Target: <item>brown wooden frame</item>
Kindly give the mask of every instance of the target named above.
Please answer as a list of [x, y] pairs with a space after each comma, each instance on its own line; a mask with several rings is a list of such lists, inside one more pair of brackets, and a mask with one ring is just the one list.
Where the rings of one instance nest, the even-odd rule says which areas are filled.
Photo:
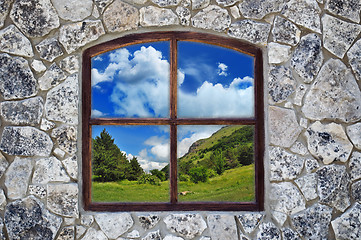
[[[190, 211], [194, 210], [203, 211], [259, 211], [263, 210], [264, 200], [264, 166], [263, 162], [264, 150], [264, 107], [263, 84], [263, 65], [262, 50], [254, 46], [235, 39], [221, 37], [209, 34], [189, 32], [151, 32], [153, 33], [133, 34], [94, 46], [84, 51], [83, 55], [82, 74], [82, 163], [83, 195], [84, 209], [92, 211]], [[170, 125], [170, 202], [166, 203], [98, 203], [91, 202], [91, 129], [92, 125]], [[177, 125], [255, 125], [255, 198], [255, 202], [177, 202]], [[171, 80], [170, 89], [170, 118], [91, 118], [91, 58], [102, 53], [123, 47], [136, 44], [154, 42], [159, 41], [170, 41], [170, 76]], [[236, 50], [245, 53], [254, 57], [254, 78], [255, 114], [254, 118], [177, 118], [177, 86], [176, 82], [177, 74], [177, 41], [184, 41], [189, 41], [206, 43]]]

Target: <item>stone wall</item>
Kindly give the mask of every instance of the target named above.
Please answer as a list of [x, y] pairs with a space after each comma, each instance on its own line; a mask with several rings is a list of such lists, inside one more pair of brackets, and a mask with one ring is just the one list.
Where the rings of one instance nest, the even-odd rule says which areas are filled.
[[[0, 162], [0, 228], [4, 239], [140, 239], [144, 240], [159, 239], [170, 240], [193, 239], [209, 240], [230, 239], [361, 239], [361, 79], [360, 0], [123, 0], [0, 0], [0, 113], [1, 117]], [[81, 200], [80, 97], [80, 65], [82, 51], [87, 47], [132, 33], [156, 31], [175, 30], [206, 32], [250, 42], [264, 49], [265, 67], [265, 94], [267, 123], [265, 163], [266, 169], [266, 199], [264, 212], [168, 212], [97, 213], [83, 211]]]

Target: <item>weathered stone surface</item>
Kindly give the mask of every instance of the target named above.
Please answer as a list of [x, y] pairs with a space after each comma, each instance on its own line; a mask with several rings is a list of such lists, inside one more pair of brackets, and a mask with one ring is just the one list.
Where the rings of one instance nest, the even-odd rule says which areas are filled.
[[[32, 57], [34, 56], [31, 44], [29, 40], [13, 25], [11, 25], [6, 28], [0, 31], [0, 51], [16, 55], [27, 57]], [[1, 1], [0, 3], [0, 12], [1, 10]]]
[[295, 180], [295, 182], [301, 191], [306, 200], [309, 201], [314, 199], [318, 197], [317, 190], [317, 178], [315, 173], [311, 173], [304, 176]]
[[351, 188], [351, 192], [353, 199], [354, 199], [360, 203], [361, 203], [361, 180], [359, 181], [358, 181], [352, 184]]
[[319, 74], [315, 81], [312, 85], [309, 92], [305, 95], [304, 104], [302, 110], [306, 117], [313, 120], [332, 119], [338, 119], [344, 122], [354, 122], [361, 119], [361, 92], [351, 72], [340, 60], [329, 59], [321, 69]]
[[64, 150], [66, 152], [71, 155], [77, 152], [77, 129], [73, 126], [63, 125], [53, 130], [51, 136], [56, 139], [60, 149]]
[[52, 2], [58, 13], [60, 18], [67, 20], [74, 21], [80, 21], [91, 15], [93, 7], [93, 1], [91, 0], [83, 0], [79, 1], [67, 0], [52, 0]]
[[272, 223], [264, 223], [260, 225], [260, 229], [258, 233], [257, 234], [257, 239], [260, 240], [281, 240], [281, 233], [279, 229]]
[[146, 230], [153, 228], [160, 220], [160, 217], [157, 215], [141, 215], [137, 217], [142, 227]]
[[63, 164], [67, 172], [71, 178], [77, 180], [78, 176], [78, 168], [77, 157], [75, 156], [71, 157], [70, 157], [62, 161]]
[[192, 0], [192, 10], [202, 9], [209, 6], [210, 2], [210, 0]]
[[5, 127], [2, 134], [0, 145], [0, 150], [10, 155], [33, 156], [49, 156], [53, 147], [53, 143], [50, 138], [46, 133], [39, 130], [33, 127]]
[[272, 42], [268, 44], [268, 57], [269, 63], [279, 64], [288, 60], [290, 56], [291, 48], [290, 46], [278, 44], [279, 43], [277, 43]]
[[44, 186], [36, 185], [29, 185], [29, 195], [33, 195], [41, 199], [45, 198], [47, 194], [47, 191], [45, 187]]
[[347, 134], [351, 141], [357, 149], [361, 150], [361, 123], [357, 123], [346, 127], [346, 130]]
[[318, 73], [322, 65], [323, 61], [323, 56], [321, 43], [321, 39], [315, 34], [309, 34], [303, 37], [302, 37], [299, 45], [296, 49], [292, 57], [291, 61], [291, 65], [296, 72], [302, 79], [306, 83], [312, 82], [314, 78]]
[[37, 91], [36, 80], [33, 75], [29, 67], [28, 62], [24, 58], [18, 57], [12, 57], [7, 54], [0, 54], [0, 91], [3, 96], [5, 100], [18, 99], [30, 97], [36, 95]]
[[79, 64], [78, 57], [74, 55], [72, 55], [65, 58], [61, 61], [59, 63], [60, 68], [65, 71], [71, 74], [78, 72], [79, 68]]
[[361, 26], [357, 24], [348, 23], [332, 16], [326, 14], [322, 17], [323, 31], [323, 39], [324, 47], [339, 58], [343, 58], [345, 54], [361, 31]]
[[289, 228], [284, 228], [280, 231], [282, 231], [282, 236], [283, 240], [301, 240], [301, 239], [297, 233], [293, 230]]
[[233, 37], [245, 40], [255, 44], [261, 44], [266, 45], [267, 43], [268, 36], [271, 28], [271, 25], [267, 23], [259, 22], [251, 20], [243, 20], [232, 23], [228, 31], [228, 34]]
[[163, 219], [167, 227], [171, 232], [176, 233], [177, 233], [182, 236], [189, 239], [193, 238], [201, 234], [207, 227], [206, 223], [201, 216], [202, 215], [196, 214], [172, 214]]
[[45, 39], [35, 46], [36, 49], [39, 53], [41, 58], [50, 62], [51, 62], [58, 57], [64, 54], [57, 39], [53, 38], [50, 39]]
[[29, 197], [9, 203], [6, 207], [5, 214], [5, 225], [10, 239], [22, 239], [45, 240], [53, 240], [55, 237], [59, 229], [62, 222], [61, 218], [49, 212], [42, 203], [33, 196], [29, 196]]
[[336, 239], [348, 239], [353, 240], [360, 239], [361, 235], [361, 204], [357, 203], [353, 206], [353, 207], [339, 217], [334, 220], [331, 222], [332, 226], [333, 229], [335, 233]]
[[297, 45], [300, 40], [301, 31], [300, 30], [296, 25], [284, 18], [277, 15], [274, 21], [274, 25], [272, 31], [273, 39], [278, 42], [289, 44], [293, 46]]
[[52, 89], [48, 92], [45, 104], [45, 116], [50, 120], [59, 121], [64, 123], [73, 124], [78, 124], [78, 97], [79, 99], [78, 92], [78, 74], [73, 74], [68, 77], [65, 81]]
[[175, 25], [179, 23], [179, 21], [177, 16], [171, 9], [157, 8], [159, 7], [150, 6], [146, 6], [148, 7], [144, 7], [139, 10], [140, 14], [140, 24], [145, 27], [150, 26], [158, 26]]
[[21, 198], [25, 196], [27, 191], [29, 179], [32, 171], [33, 165], [31, 159], [23, 158], [16, 157], [12, 163], [10, 165], [5, 174], [5, 185], [7, 189], [7, 194], [8, 198], [13, 199], [17, 199]]
[[46, 70], [46, 66], [44, 65], [42, 61], [38, 60], [33, 60], [31, 64], [32, 69], [34, 70], [38, 73], [42, 72]]
[[359, 0], [327, 0], [325, 5], [325, 9], [334, 14], [341, 16], [357, 23], [361, 22], [360, 21], [360, 17], [361, 3]]
[[55, 123], [49, 121], [44, 118], [41, 121], [40, 129], [44, 131], [50, 130], [51, 129], [55, 127]]
[[269, 96], [271, 100], [272, 101], [276, 103], [280, 103], [285, 101], [295, 90], [297, 84], [295, 80], [292, 75], [292, 73], [290, 69], [283, 66], [271, 66], [269, 74], [268, 86], [269, 92]]
[[[139, 231], [135, 230], [132, 231], [127, 234], [127, 237], [133, 239], [141, 237], [140, 236], [140, 235]], [[170, 236], [169, 234], [168, 236]]]
[[223, 7], [226, 7], [231, 6], [240, 1], [241, 0], [216, 0], [217, 4]]
[[96, 221], [100, 227], [101, 229], [109, 238], [114, 239], [126, 232], [133, 226], [134, 222], [130, 214], [128, 213], [101, 213], [99, 214], [95, 214], [94, 216]]
[[67, 52], [67, 53], [71, 53], [90, 42], [94, 41], [98, 38], [105, 33], [101, 20], [90, 21], [92, 20], [85, 20], [87, 21], [80, 22], [64, 25], [60, 28], [59, 39], [60, 43], [63, 45]]
[[119, 0], [115, 0], [105, 11], [103, 15], [104, 23], [106, 27], [109, 32], [120, 32], [132, 29], [136, 29], [138, 27], [139, 21], [139, 14], [138, 9], [130, 5]]
[[317, 160], [315, 159], [306, 159], [305, 164], [306, 171], [309, 173], [313, 172], [317, 169], [319, 168], [319, 164]]
[[151, 0], [152, 2], [160, 7], [165, 7], [178, 6], [181, 1], [182, 0]]
[[288, 2], [287, 3], [281, 13], [295, 23], [316, 32], [321, 33], [321, 28], [320, 19], [319, 15], [321, 14], [321, 10], [316, 1], [314, 0], [292, 0]]
[[273, 12], [277, 12], [281, 11], [286, 1], [284, 0], [243, 0], [239, 5], [240, 12], [241, 12], [244, 17], [249, 18], [257, 19], [261, 19], [268, 14]]
[[108, 240], [108, 239], [104, 233], [100, 230], [96, 230], [93, 228], [89, 228], [88, 230], [82, 239], [83, 240]]
[[269, 155], [270, 159], [270, 180], [273, 181], [291, 180], [296, 178], [301, 172], [303, 168], [304, 160], [304, 159], [296, 156], [287, 152], [281, 148], [277, 147], [272, 147], [271, 146]]
[[216, 5], [210, 5], [199, 12], [193, 17], [192, 18], [192, 25], [197, 28], [208, 29], [213, 30], [219, 32], [223, 32], [230, 26], [231, 22], [231, 18], [227, 10], [220, 7]]
[[59, 158], [62, 159], [65, 155], [66, 153], [62, 150], [59, 148], [55, 148], [53, 151], [54, 155]]
[[350, 174], [351, 180], [354, 180], [361, 179], [361, 153], [359, 152], [354, 151], [351, 156], [350, 161], [349, 159], [349, 164]]
[[308, 126], [308, 119], [304, 118], [300, 118], [300, 119], [299, 123], [302, 128], [307, 128]]
[[141, 239], [142, 240], [162, 240], [160, 233], [160, 232], [158, 229], [157, 231], [151, 232], [149, 232], [146, 236]]
[[[103, 239], [108, 240], [103, 232], [100, 229], [99, 232], [105, 237], [101, 238], [103, 237], [96, 238], [97, 231], [96, 231], [92, 228], [91, 228], [90, 227], [88, 232], [91, 232], [88, 234], [87, 232], [88, 237], [88, 239], [98, 240]], [[88, 230], [84, 226], [78, 225], [75, 227], [76, 231], [76, 239], [80, 239], [83, 234]], [[87, 239], [85, 237], [85, 235], [83, 239]], [[91, 229], [92, 229], [95, 231], [91, 231]], [[95, 238], [93, 238], [94, 236]]]
[[174, 236], [172, 235], [167, 235], [162, 239], [165, 240], [185, 240], [183, 238]]
[[272, 219], [274, 219], [279, 226], [283, 226], [285, 222], [287, 219], [287, 214], [281, 212], [275, 211], [273, 211], [272, 214]]
[[0, 107], [1, 115], [4, 120], [12, 124], [18, 125], [22, 124], [31, 125], [35, 125], [40, 123], [41, 117], [43, 113], [43, 99], [40, 97], [32, 98], [20, 101], [7, 101], [0, 103]]
[[328, 165], [330, 166], [325, 166], [316, 171], [317, 176], [318, 186], [318, 194], [320, 199], [319, 202], [323, 203], [335, 208], [340, 211], [344, 211], [350, 206], [349, 187], [350, 183], [350, 179], [349, 175], [346, 171], [346, 167], [341, 165]]
[[289, 215], [292, 214], [296, 213], [305, 209], [305, 201], [301, 194], [295, 185], [289, 182], [283, 182], [279, 183], [275, 183], [271, 184], [270, 197], [271, 208], [275, 211], [283, 212], [284, 213]]
[[3, 27], [5, 20], [9, 12], [11, 3], [14, 1], [12, 0], [1, 0], [0, 3], [0, 28]]
[[245, 232], [249, 234], [253, 232], [258, 226], [262, 221], [264, 217], [264, 214], [262, 213], [247, 213], [239, 215], [237, 217], [241, 224]]
[[94, 217], [91, 215], [82, 215], [81, 218], [81, 224], [85, 226], [90, 227], [91, 225], [94, 221]]
[[290, 149], [293, 153], [296, 153], [303, 156], [307, 154], [308, 152], [307, 148], [300, 142], [295, 142]]
[[92, 16], [95, 18], [99, 18], [100, 14], [98, 9], [96, 5], [94, 5], [93, 8], [92, 12]]
[[324, 125], [317, 121], [308, 128], [305, 134], [307, 138], [308, 146], [309, 151], [313, 156], [322, 161], [326, 164], [329, 164], [335, 161], [347, 162], [352, 150], [352, 145], [349, 141], [341, 125], [333, 123], [328, 124]]
[[78, 217], [78, 185], [74, 183], [70, 183], [66, 184], [47, 184], [47, 206], [49, 210], [57, 214], [67, 217]]
[[306, 239], [314, 240], [319, 239], [327, 239], [329, 225], [331, 220], [332, 214], [332, 208], [320, 204], [316, 204], [307, 209], [295, 215], [291, 216], [291, 220], [294, 227], [300, 235]]
[[[296, 91], [294, 95], [294, 99], [293, 103], [298, 106], [302, 106], [303, 104], [303, 98], [308, 89], [307, 85], [303, 84], [300, 84], [296, 89]], [[306, 119], [302, 118], [300, 120], [300, 125], [305, 128], [307, 128], [307, 125], [302, 126], [301, 124], [301, 120], [303, 119], [307, 121]]]
[[[0, 209], [3, 210], [7, 203], [5, 194], [3, 189], [0, 189]], [[2, 226], [0, 226], [0, 229], [2, 229]]]
[[176, 12], [179, 18], [180, 22], [180, 24], [184, 26], [188, 26], [190, 25], [190, 21], [191, 13], [189, 9], [181, 6], [179, 6], [176, 8]]
[[60, 161], [54, 157], [51, 157], [42, 159], [36, 161], [34, 175], [33, 173], [32, 183], [35, 184], [46, 184], [50, 182], [68, 182], [71, 180], [70, 179], [67, 175], [65, 170]]
[[44, 36], [49, 33], [53, 29], [59, 27], [59, 19], [55, 9], [52, 5], [50, 0], [15, 0], [12, 8], [10, 12], [10, 16], [12, 20], [15, 24], [26, 36], [31, 37], [40, 37]]
[[115, 0], [94, 0], [94, 3], [98, 6], [101, 13], [103, 13], [104, 9]]
[[238, 238], [237, 232], [237, 228], [234, 216], [232, 215], [228, 215], [212, 214], [207, 216], [207, 220], [211, 237], [212, 240], [234, 239]]
[[59, 234], [57, 240], [73, 240], [75, 237], [75, 230], [74, 226], [70, 226], [72, 227], [66, 227], [62, 228], [62, 229]]
[[236, 6], [232, 6], [231, 8], [230, 6], [230, 11], [232, 16], [236, 19], [239, 19], [241, 16], [239, 10], [240, 9]]
[[285, 109], [273, 106], [269, 107], [270, 141], [271, 143], [282, 147], [290, 147], [296, 140], [301, 131], [301, 129], [297, 122], [296, 116], [294, 111], [289, 109]]
[[0, 179], [8, 167], [9, 165], [8, 161], [6, 159], [1, 153], [0, 151]]

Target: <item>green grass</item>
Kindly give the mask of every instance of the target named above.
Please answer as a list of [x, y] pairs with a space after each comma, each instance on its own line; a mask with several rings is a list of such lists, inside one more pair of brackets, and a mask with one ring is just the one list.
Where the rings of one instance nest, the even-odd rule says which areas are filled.
[[[255, 196], [254, 183], [254, 165], [252, 165], [226, 170], [222, 175], [212, 178], [206, 183], [200, 183], [196, 184], [189, 182], [180, 182], [178, 185], [178, 192], [190, 192], [184, 196], [179, 195], [179, 201], [217, 201], [240, 202], [249, 202], [254, 201]], [[169, 202], [169, 181], [162, 182], [160, 186], [158, 186], [147, 184], [139, 184], [135, 181], [124, 181], [120, 182], [108, 182], [106, 183], [92, 182], [92, 202]]]

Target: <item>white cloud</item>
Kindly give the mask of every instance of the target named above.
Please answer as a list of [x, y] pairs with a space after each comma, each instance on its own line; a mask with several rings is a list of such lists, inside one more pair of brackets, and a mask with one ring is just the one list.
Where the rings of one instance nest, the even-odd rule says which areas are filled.
[[92, 109], [91, 112], [91, 116], [94, 117], [100, 117], [106, 115], [104, 113], [96, 109]]
[[170, 156], [170, 150], [169, 139], [161, 138], [163, 137], [153, 136], [145, 141], [144, 144], [151, 146], [150, 151], [155, 157], [155, 161], [158, 162], [169, 162]]
[[97, 61], [103, 61], [103, 58], [99, 56], [97, 56], [92, 60]]
[[218, 63], [218, 68], [217, 72], [219, 76], [226, 76], [228, 75], [227, 70], [228, 70], [228, 66], [226, 64], [222, 63]]
[[148, 155], [147, 149], [142, 149], [137, 156], [138, 162], [145, 171], [148, 172], [153, 169], [157, 169], [160, 170], [166, 166], [169, 162], [157, 162], [152, 159], [153, 158]]

